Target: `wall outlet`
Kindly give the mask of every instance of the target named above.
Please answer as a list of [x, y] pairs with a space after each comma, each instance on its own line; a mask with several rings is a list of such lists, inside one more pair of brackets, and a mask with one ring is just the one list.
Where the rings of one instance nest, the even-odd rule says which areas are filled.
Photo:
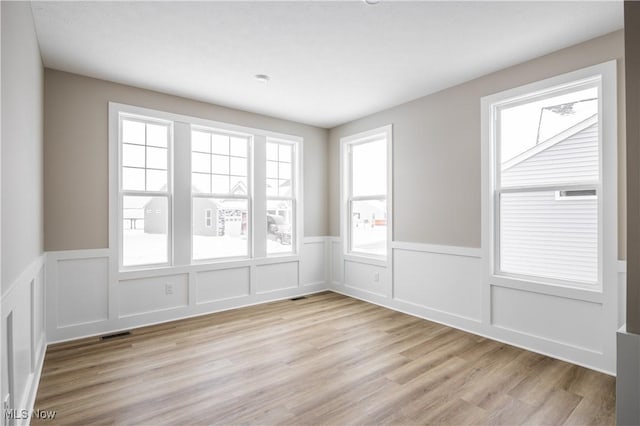
[[165, 286], [165, 294], [168, 295], [172, 295], [174, 292], [174, 288], [172, 283], [166, 283]]
[[373, 277], [373, 281], [375, 282], [379, 282], [380, 280], [380, 276], [379, 272], [375, 272]]

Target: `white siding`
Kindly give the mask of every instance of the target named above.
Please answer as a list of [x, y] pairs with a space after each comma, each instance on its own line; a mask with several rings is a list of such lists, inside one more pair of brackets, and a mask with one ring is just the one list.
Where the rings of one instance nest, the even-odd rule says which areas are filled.
[[502, 172], [501, 181], [502, 187], [573, 183], [579, 183], [587, 181], [597, 181], [599, 176], [598, 139], [598, 122], [590, 126], [570, 137], [540, 152]]
[[505, 272], [583, 282], [596, 283], [598, 274], [597, 265], [598, 244], [597, 223], [597, 200], [568, 200], [556, 201], [554, 191], [502, 194], [500, 210], [500, 238], [501, 270]]
[[[571, 198], [557, 199], [555, 190], [518, 193], [502, 193], [500, 197], [500, 268], [502, 272], [564, 280], [574, 282], [596, 283], [598, 279], [598, 214], [597, 199], [581, 199]], [[516, 164], [502, 173], [502, 183], [504, 187], [597, 182], [599, 178], [598, 122]]]

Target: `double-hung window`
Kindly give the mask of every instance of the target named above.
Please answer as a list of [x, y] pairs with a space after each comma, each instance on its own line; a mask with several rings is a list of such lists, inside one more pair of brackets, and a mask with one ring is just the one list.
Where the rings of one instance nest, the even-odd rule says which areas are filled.
[[250, 255], [249, 172], [249, 154], [250, 136], [231, 134], [194, 126], [191, 131], [191, 180], [192, 202], [192, 260], [213, 259], [231, 257], [246, 257]]
[[390, 179], [391, 125], [382, 128], [355, 135], [342, 139], [343, 149], [343, 158], [344, 230], [346, 237], [346, 252], [350, 254], [378, 257], [386, 257], [390, 238], [390, 210], [389, 205]]
[[161, 265], [170, 263], [171, 253], [171, 202], [172, 192], [171, 187], [170, 160], [172, 133], [172, 123], [165, 121], [147, 117], [120, 114], [119, 119], [119, 135], [120, 181], [118, 198], [121, 227], [120, 250], [120, 262], [123, 267], [142, 265]]
[[295, 188], [294, 171], [295, 145], [289, 142], [268, 138], [266, 144], [266, 188], [267, 232], [267, 254], [289, 253], [294, 250], [293, 244], [295, 233], [296, 192]]
[[[602, 289], [605, 239], [615, 239], [615, 163], [615, 137], [611, 137], [615, 122], [615, 93], [614, 64], [604, 64], [489, 97], [484, 100], [485, 120], [490, 120], [488, 153], [489, 159], [489, 204], [488, 238], [491, 242], [491, 274], [496, 277], [591, 289]], [[608, 243], [612, 252], [615, 260], [615, 245]]]

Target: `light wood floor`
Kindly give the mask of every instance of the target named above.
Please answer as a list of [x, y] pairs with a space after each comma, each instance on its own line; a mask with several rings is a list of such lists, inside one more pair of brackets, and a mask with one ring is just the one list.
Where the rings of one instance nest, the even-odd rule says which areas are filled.
[[130, 336], [107, 341], [92, 338], [48, 347], [35, 409], [57, 411], [56, 421], [35, 421], [31, 424], [146, 424], [235, 424], [286, 425], [319, 424], [335, 425], [352, 424], [563, 424], [598, 425], [615, 424], [615, 378], [593, 371], [333, 293], [324, 293], [296, 301], [282, 301], [134, 330]]

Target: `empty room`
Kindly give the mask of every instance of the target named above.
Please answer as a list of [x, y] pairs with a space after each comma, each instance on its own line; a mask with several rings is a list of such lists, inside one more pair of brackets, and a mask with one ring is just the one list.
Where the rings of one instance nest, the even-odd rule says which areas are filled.
[[0, 300], [1, 425], [349, 425], [353, 424], [640, 425], [640, 3], [617, 1], [289, 1], [1, 1]]

